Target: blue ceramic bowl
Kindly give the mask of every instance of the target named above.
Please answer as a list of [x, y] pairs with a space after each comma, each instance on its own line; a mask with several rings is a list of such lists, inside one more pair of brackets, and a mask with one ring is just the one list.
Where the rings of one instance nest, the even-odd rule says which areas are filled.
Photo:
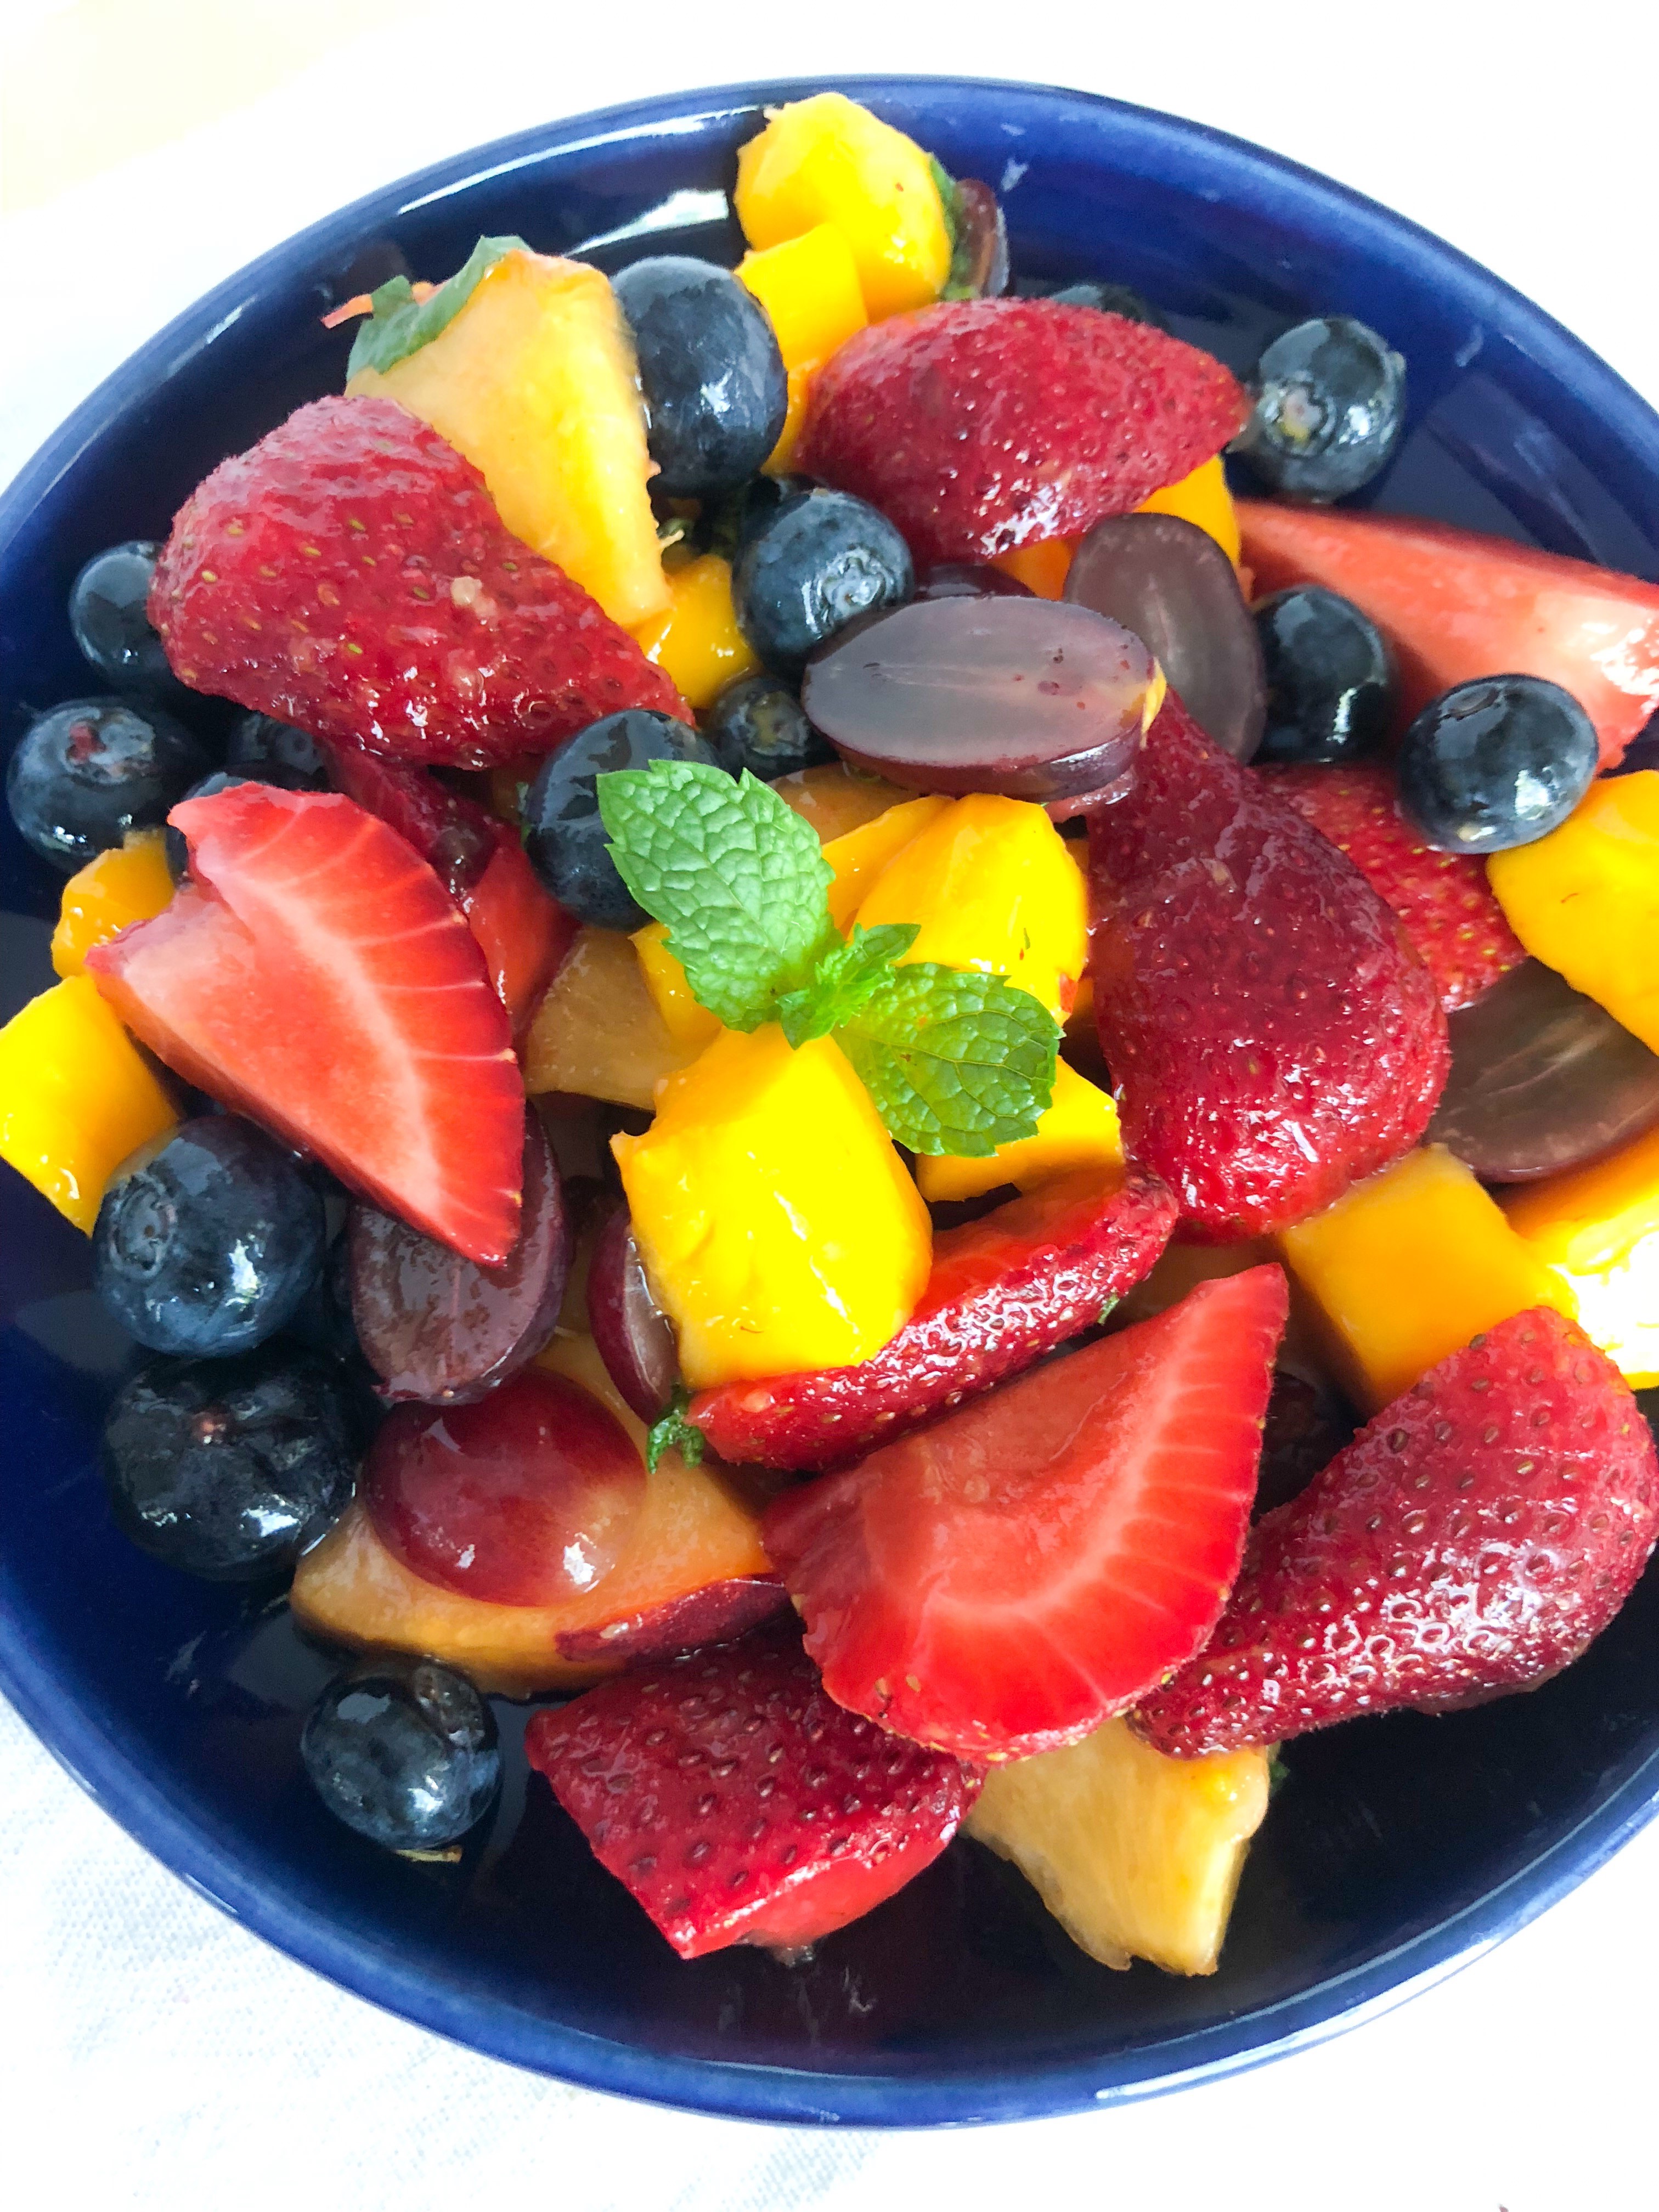
[[[283, 1609], [176, 1577], [131, 1549], [112, 1527], [94, 1465], [101, 1407], [132, 1354], [88, 1294], [88, 1244], [10, 1171], [0, 1170], [0, 1683], [69, 1770], [133, 1834], [203, 1893], [294, 1956], [382, 2005], [509, 2062], [630, 2095], [773, 2120], [915, 2124], [1030, 2117], [1146, 2093], [1261, 2060], [1401, 1997], [1507, 1935], [1584, 1875], [1651, 1814], [1659, 1783], [1659, 1589], [1650, 1578], [1586, 1659], [1540, 1692], [1452, 1718], [1365, 1722], [1291, 1747], [1289, 1780], [1250, 1856], [1221, 1971], [1207, 1981], [1104, 1970], [1075, 1950], [1011, 1869], [969, 1844], [796, 1969], [742, 1949], [681, 1965], [518, 1761], [492, 1828], [454, 1869], [393, 1861], [330, 1820], [301, 1775], [300, 1717], [330, 1668], [293, 1636]], [[1376, 503], [1499, 533], [1647, 576], [1659, 575], [1659, 421], [1614, 374], [1544, 315], [1443, 244], [1366, 201], [1240, 143], [1162, 116], [1057, 90], [945, 80], [871, 79], [850, 88], [963, 175], [982, 176], [1003, 192], [1020, 276], [1127, 280], [1165, 310], [1173, 327], [1243, 369], [1268, 335], [1316, 310], [1351, 311], [1384, 331], [1410, 361], [1410, 432]], [[775, 83], [655, 100], [528, 133], [426, 172], [315, 227], [222, 286], [131, 360], [60, 431], [0, 506], [0, 705], [10, 717], [92, 689], [65, 623], [64, 595], [80, 562], [112, 540], [164, 536], [173, 509], [209, 468], [341, 380], [350, 333], [321, 329], [324, 310], [397, 270], [439, 273], [459, 264], [478, 234], [507, 231], [614, 269], [643, 252], [680, 249], [731, 262], [742, 245], [727, 203], [736, 148], [758, 128], [762, 106], [817, 88]], [[2, 1015], [51, 980], [46, 946], [60, 884], [15, 838], [0, 826]], [[523, 1709], [500, 1708], [514, 1747]]]

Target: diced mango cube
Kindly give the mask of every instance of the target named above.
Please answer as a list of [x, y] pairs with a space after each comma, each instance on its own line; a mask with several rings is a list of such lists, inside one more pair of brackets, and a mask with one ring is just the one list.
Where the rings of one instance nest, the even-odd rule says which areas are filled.
[[172, 1101], [90, 976], [76, 974], [28, 1002], [0, 1031], [0, 1157], [19, 1171], [76, 1226], [90, 1234], [109, 1176], [131, 1154], [175, 1126], [179, 1117]]
[[1033, 1136], [1002, 1146], [988, 1157], [920, 1156], [915, 1164], [921, 1195], [932, 1204], [968, 1199], [1009, 1182], [1027, 1192], [1062, 1175], [1089, 1166], [1105, 1171], [1121, 1164], [1123, 1153], [1117, 1109], [1110, 1096], [1061, 1060], [1057, 1063], [1052, 1103], [1040, 1117]]
[[1511, 1227], [1567, 1285], [1577, 1300], [1578, 1321], [1594, 1342], [1614, 1362], [1634, 1388], [1659, 1385], [1659, 1128], [1635, 1139], [1603, 1160], [1504, 1194], [1503, 1205]]
[[699, 1048], [676, 1042], [653, 1000], [635, 946], [626, 935], [584, 927], [542, 1000], [521, 1047], [526, 1086], [531, 1094], [556, 1091], [650, 1110], [658, 1086], [666, 1077], [691, 1064]]
[[1079, 538], [1060, 538], [1036, 541], [992, 556], [990, 565], [1012, 577], [1039, 598], [1057, 601], [1061, 598]]
[[649, 994], [677, 1048], [695, 1054], [702, 1052], [719, 1033], [723, 1024], [694, 996], [680, 962], [667, 946], [667, 925], [653, 921], [634, 933], [633, 940]]
[[926, 1285], [932, 1256], [927, 1212], [864, 1087], [833, 1041], [821, 1038], [793, 1052], [775, 1024], [749, 1034], [725, 1031], [692, 1066], [662, 1086], [655, 1122], [643, 1136], [613, 1139], [637, 1242], [657, 1297], [678, 1330], [683, 1373], [692, 1388], [854, 1362], [874, 1355], [908, 1319]]
[[760, 663], [739, 627], [733, 605], [730, 563], [722, 556], [710, 552], [673, 568], [668, 576], [671, 605], [635, 628], [634, 634], [647, 658], [662, 667], [695, 711], [708, 708], [726, 686], [756, 670]]
[[1237, 567], [1243, 546], [1237, 513], [1226, 480], [1222, 456], [1218, 453], [1201, 464], [1183, 478], [1152, 494], [1135, 511], [1143, 514], [1168, 514], [1188, 521], [1209, 534]]
[[835, 873], [828, 895], [832, 918], [839, 930], [848, 931], [864, 898], [881, 872], [921, 832], [950, 807], [951, 800], [936, 795], [902, 801], [863, 824], [823, 843], [823, 854]]
[[1358, 1184], [1327, 1212], [1281, 1233], [1279, 1242], [1285, 1260], [1322, 1324], [1323, 1348], [1335, 1374], [1358, 1405], [1373, 1413], [1406, 1390], [1426, 1371], [1496, 1322], [1535, 1305], [1550, 1305], [1571, 1316], [1576, 1310], [1571, 1291], [1521, 1237], [1468, 1168], [1442, 1146], [1415, 1151], [1391, 1168]]
[[928, 305], [939, 296], [949, 276], [952, 249], [951, 233], [927, 155], [912, 140], [839, 93], [825, 92], [775, 111], [763, 132], [739, 149], [734, 206], [750, 246], [769, 249], [828, 222], [842, 234], [851, 251], [870, 319]]
[[164, 830], [155, 828], [127, 832], [123, 846], [103, 851], [85, 865], [65, 885], [51, 949], [53, 967], [61, 978], [82, 974], [87, 952], [136, 922], [151, 918], [169, 905], [174, 887], [166, 855]]
[[1060, 1021], [1069, 1012], [1087, 955], [1087, 905], [1082, 875], [1064, 841], [1041, 805], [994, 795], [974, 794], [957, 799], [904, 848], [878, 878], [856, 915], [860, 926], [914, 921], [921, 932], [905, 958], [1001, 975], [1034, 996]]
[[1208, 1974], [1215, 1970], [1249, 1840], [1261, 1822], [1268, 1802], [1268, 1753], [1257, 1748], [1188, 1759], [1172, 1759], [1140, 1741], [1122, 1718], [1114, 1718], [1079, 1743], [991, 1768], [964, 1831], [1018, 1866], [1077, 1944], [1096, 1960], [1121, 1969], [1139, 1956], [1177, 1974]]
[[749, 252], [734, 272], [763, 307], [771, 323], [786, 369], [810, 369], [822, 363], [868, 321], [853, 252], [842, 231], [826, 222], [766, 249]]
[[796, 812], [809, 823], [823, 844], [839, 838], [915, 795], [902, 788], [836, 762], [794, 771], [776, 780], [771, 787]]
[[1659, 769], [1595, 781], [1580, 805], [1563, 825], [1536, 842], [1490, 856], [1488, 878], [1512, 929], [1528, 950], [1655, 1049], [1659, 1049]]

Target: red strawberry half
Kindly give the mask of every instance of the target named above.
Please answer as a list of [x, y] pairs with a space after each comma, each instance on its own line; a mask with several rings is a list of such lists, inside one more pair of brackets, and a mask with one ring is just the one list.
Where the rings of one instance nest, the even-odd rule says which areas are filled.
[[1300, 582], [1319, 583], [1356, 603], [1385, 631], [1400, 670], [1401, 725], [1437, 693], [1471, 678], [1507, 672], [1529, 673], [1561, 685], [1580, 701], [1598, 728], [1603, 767], [1613, 766], [1659, 705], [1659, 586], [1583, 562], [1431, 522], [1380, 514], [1240, 501], [1243, 563], [1252, 570], [1258, 596]]
[[1175, 1226], [1175, 1200], [1154, 1177], [1133, 1172], [1108, 1178], [1085, 1170], [937, 1237], [928, 1286], [914, 1316], [882, 1352], [858, 1365], [723, 1385], [698, 1395], [688, 1415], [721, 1458], [784, 1468], [818, 1468], [836, 1464], [1024, 1370], [1060, 1343], [1097, 1322], [1103, 1310], [1149, 1273]]
[[691, 719], [673, 684], [572, 580], [504, 529], [477, 470], [428, 426], [391, 400], [333, 397], [304, 406], [246, 453], [222, 463], [180, 508], [156, 568], [148, 609], [179, 679], [309, 731], [414, 761], [477, 767], [547, 749], [603, 714], [641, 706]]
[[1127, 512], [1217, 453], [1244, 423], [1249, 403], [1230, 371], [1208, 355], [1149, 325], [1097, 310], [1042, 300], [996, 299], [939, 305], [870, 326], [842, 346], [814, 378], [796, 464], [812, 476], [870, 501], [890, 517], [908, 540], [918, 563], [981, 560], [1034, 541], [1080, 534], [1103, 518]]
[[397, 830], [437, 872], [457, 902], [485, 957], [492, 981], [508, 1012], [515, 1034], [525, 1026], [574, 939], [578, 922], [540, 885], [520, 840], [508, 824], [474, 801], [450, 790], [425, 770], [369, 753], [360, 746], [324, 740], [334, 780], [349, 797]]
[[1285, 1276], [1271, 1266], [1200, 1285], [1176, 1307], [1030, 1374], [845, 1470], [779, 1498], [763, 1522], [763, 1540], [807, 1626], [807, 1643], [833, 1698], [899, 1734], [980, 1763], [1034, 1753], [1080, 1738], [1199, 1650], [1219, 1614], [1243, 1549], [1274, 1355], [1288, 1309]]
[[1488, 884], [1483, 860], [1430, 849], [1397, 811], [1392, 771], [1378, 763], [1350, 766], [1264, 766], [1259, 772], [1274, 790], [1351, 859], [1376, 892], [1400, 918], [1408, 939], [1434, 978], [1447, 1013], [1470, 1003], [1527, 957]]
[[1192, 1233], [1222, 1243], [1270, 1232], [1324, 1208], [1354, 1182], [1390, 1164], [1421, 1137], [1449, 1065], [1446, 1026], [1434, 981], [1390, 911], [1353, 865], [1268, 785], [1214, 745], [1171, 695], [1151, 729], [1127, 794], [1091, 814], [1091, 962], [1099, 1040], [1118, 1092], [1128, 1155], [1171, 1185]]
[[433, 871], [396, 833], [348, 799], [248, 784], [182, 803], [169, 817], [189, 842], [191, 873], [165, 911], [89, 953], [87, 965], [125, 1024], [185, 1079], [314, 1153], [356, 1190], [483, 1266], [501, 1264], [519, 1231], [526, 1103], [505, 1010], [490, 985], [477, 942]]
[[758, 1631], [737, 1644], [619, 1678], [530, 1722], [526, 1748], [605, 1868], [623, 1883], [682, 1958], [691, 1959], [739, 1942], [795, 1951], [843, 1926], [890, 1896], [941, 1853], [978, 1793], [980, 1778], [955, 1759], [899, 1741], [840, 1708], [828, 1698], [793, 1623]]
[[1610, 1622], [1635, 1583], [1659, 1535], [1659, 1463], [1651, 1434], [1627, 1385], [1573, 1322], [1542, 1307], [1512, 1316], [1448, 1358], [1376, 1417], [1299, 1497], [1259, 1522], [1224, 1614], [1205, 1651], [1138, 1708], [1133, 1724], [1158, 1748], [1182, 1756], [1273, 1741], [1369, 1712], [1444, 1707], [1532, 1686], [1566, 1666]]

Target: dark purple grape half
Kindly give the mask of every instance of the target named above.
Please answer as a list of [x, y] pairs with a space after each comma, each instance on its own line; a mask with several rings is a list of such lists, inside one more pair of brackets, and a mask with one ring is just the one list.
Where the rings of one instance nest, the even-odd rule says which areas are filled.
[[1130, 514], [1101, 521], [1082, 538], [1068, 571], [1064, 599], [1111, 619], [1142, 638], [1189, 712], [1217, 744], [1240, 761], [1249, 761], [1261, 741], [1267, 704], [1262, 651], [1231, 561], [1214, 538], [1177, 515]]
[[802, 698], [810, 719], [848, 762], [909, 788], [948, 793], [992, 793], [1042, 802], [1100, 790], [1117, 779], [1133, 762], [1160, 689], [1152, 655], [1136, 635], [1086, 608], [1036, 599], [998, 596], [914, 601], [822, 647], [807, 667]]
[[668, 1406], [679, 1377], [678, 1347], [671, 1325], [653, 1298], [633, 1234], [627, 1205], [617, 1205], [600, 1225], [591, 1258], [587, 1282], [588, 1324], [609, 1374], [625, 1401], [643, 1421], [654, 1422]]
[[464, 1403], [478, 1400], [534, 1357], [551, 1333], [563, 1296], [570, 1261], [570, 1238], [559, 1170], [537, 1115], [526, 1117], [521, 1233], [505, 1264], [489, 1270], [366, 1202], [353, 1205], [346, 1231], [352, 1316], [364, 1354], [380, 1379], [380, 1395], [391, 1402]]
[[975, 297], [1000, 297], [1007, 289], [1010, 275], [1010, 260], [1006, 220], [1000, 204], [990, 186], [979, 179], [965, 179], [957, 182], [957, 219], [960, 228], [959, 250], [963, 264], [962, 283]]
[[1591, 1162], [1659, 1123], [1659, 1057], [1590, 999], [1577, 993], [1553, 970], [1529, 958], [1448, 1020], [1453, 1054], [1449, 1076], [1427, 1133], [1429, 1140], [1444, 1145], [1485, 1181], [1501, 1183], [1529, 1182]]

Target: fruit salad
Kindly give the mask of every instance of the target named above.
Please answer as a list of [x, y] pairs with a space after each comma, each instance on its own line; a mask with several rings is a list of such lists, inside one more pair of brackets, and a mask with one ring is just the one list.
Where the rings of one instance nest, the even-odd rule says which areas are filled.
[[1659, 585], [1369, 505], [1410, 426], [1410, 365], [1382, 334], [1335, 310], [1283, 330], [1241, 378], [1120, 283], [1026, 281], [994, 192], [833, 91], [774, 112], [740, 152], [731, 195], [749, 249], [736, 267], [656, 254], [611, 277], [511, 234], [336, 308], [341, 378], [202, 482], [159, 542], [112, 546], [80, 573], [69, 610], [90, 689], [33, 719], [6, 775], [17, 830], [64, 882], [50, 988], [0, 1031], [0, 1156], [89, 1237], [97, 1291], [138, 1348], [103, 1437], [111, 1510], [167, 1570], [276, 1592], [336, 1668], [301, 1738], [305, 1773], [362, 1850], [458, 1857], [501, 1795], [496, 1700], [526, 1702], [532, 1779], [683, 1960], [746, 1942], [794, 1961], [954, 1849], [998, 1852], [1092, 1959], [1213, 1972], [1249, 1845], [1304, 1733], [1401, 1709], [1437, 1714], [1547, 1680], [1613, 1619], [1659, 1538], [1659, 1460], [1641, 1394], [1659, 1385]]

